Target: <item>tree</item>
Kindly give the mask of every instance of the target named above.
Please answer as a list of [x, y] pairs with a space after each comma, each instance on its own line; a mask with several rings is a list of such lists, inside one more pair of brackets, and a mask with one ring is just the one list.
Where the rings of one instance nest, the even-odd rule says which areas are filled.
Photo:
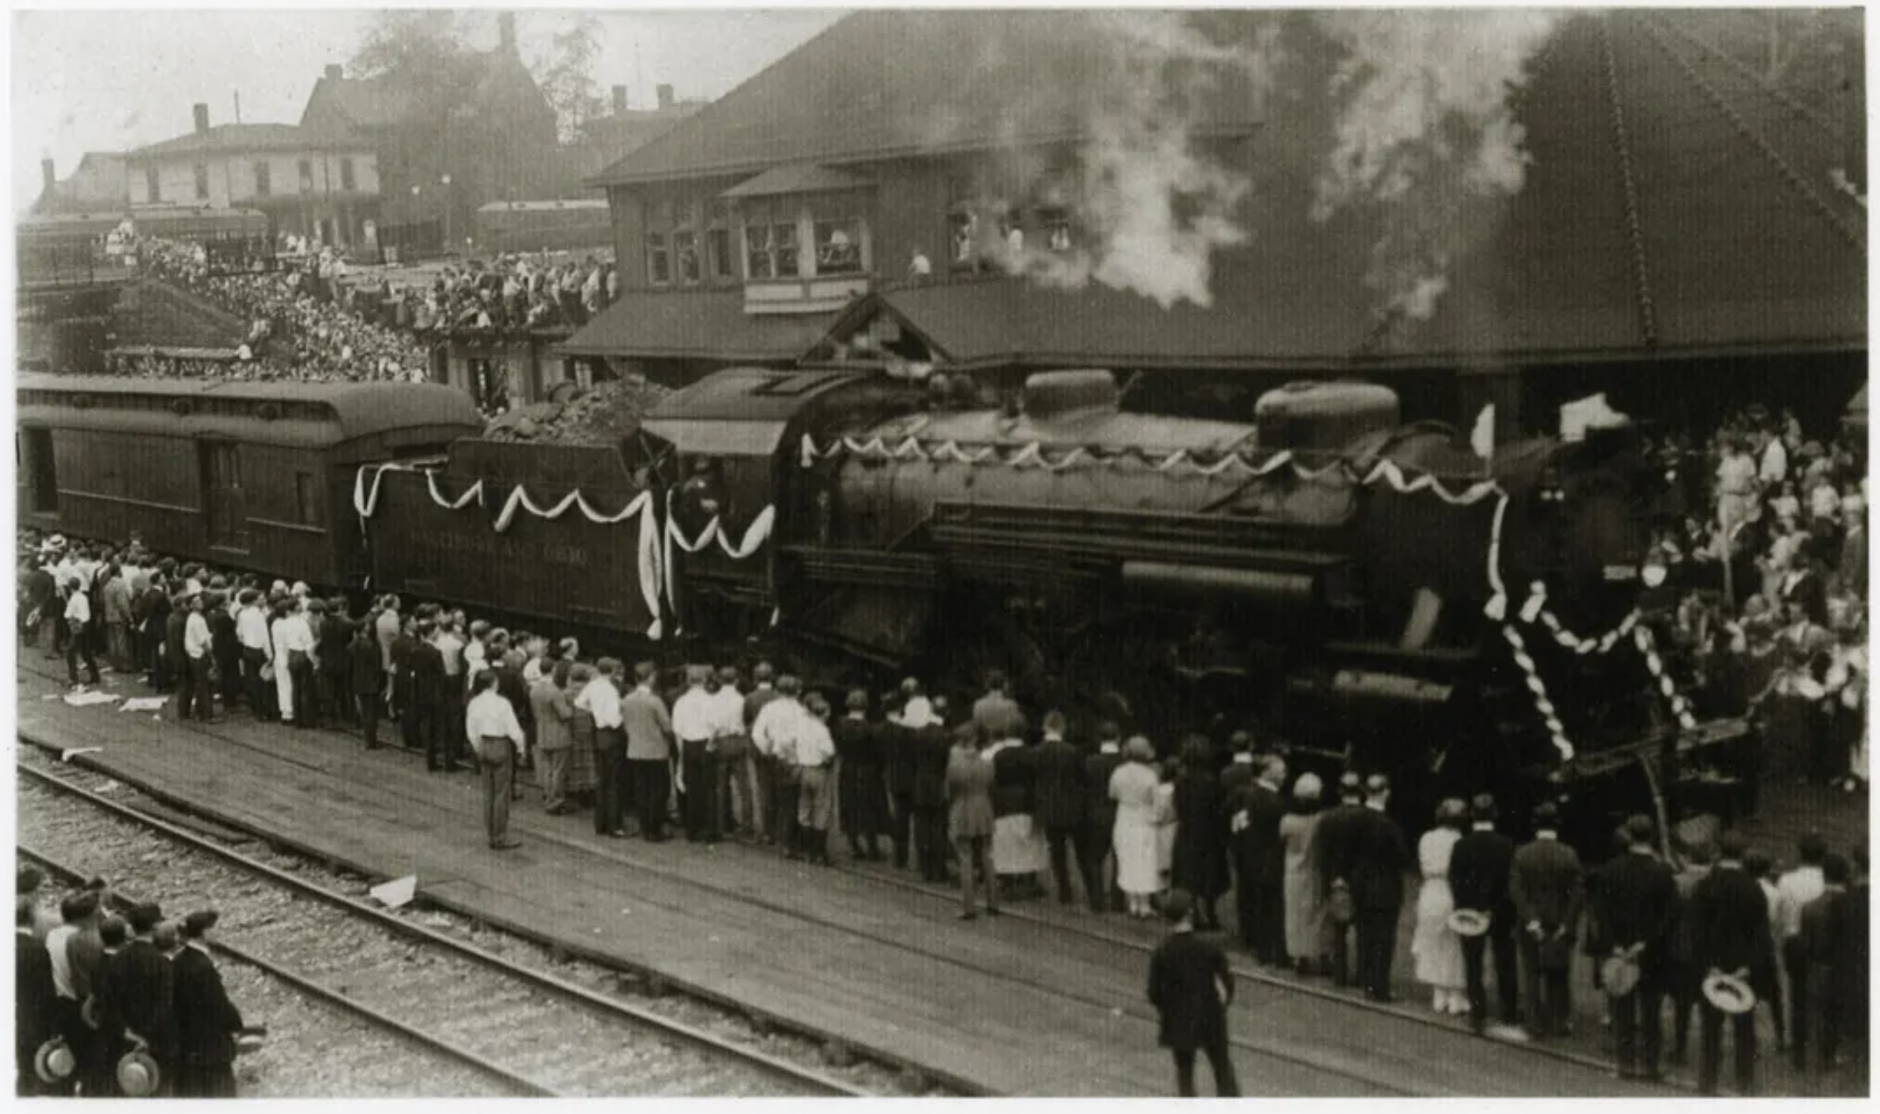
[[409, 88], [419, 90], [432, 97], [446, 97], [445, 103], [453, 103], [475, 79], [475, 56], [465, 44], [457, 13], [444, 9], [380, 10], [364, 35], [350, 66], [354, 78], [392, 76]]
[[581, 13], [572, 17], [572, 22], [552, 36], [548, 53], [537, 57], [531, 71], [557, 116], [558, 131], [563, 143], [578, 140], [581, 124], [601, 114], [603, 102], [593, 75], [594, 63], [600, 52], [599, 20], [592, 13]]

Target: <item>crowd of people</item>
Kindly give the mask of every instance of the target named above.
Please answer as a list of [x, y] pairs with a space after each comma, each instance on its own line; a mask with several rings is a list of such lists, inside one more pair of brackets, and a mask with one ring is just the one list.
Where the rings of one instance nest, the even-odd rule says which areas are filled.
[[590, 254], [580, 259], [511, 253], [444, 266], [428, 283], [395, 283], [382, 274], [374, 282], [329, 248], [276, 257], [277, 266], [224, 267], [218, 264], [202, 244], [139, 236], [132, 251], [142, 269], [201, 296], [251, 323], [233, 362], [144, 354], [119, 354], [113, 358], [113, 373], [145, 376], [320, 381], [422, 381], [428, 373], [430, 347], [443, 337], [464, 332], [503, 335], [543, 328], [577, 328], [618, 297], [618, 277], [611, 262]]
[[219, 914], [207, 909], [167, 919], [158, 904], [119, 902], [100, 878], [61, 894], [52, 893], [39, 870], [25, 865], [17, 875], [15, 960], [16, 1094], [26, 1096], [222, 1098], [237, 1094], [233, 1066], [239, 1039], [250, 1033], [229, 997], [206, 943]]
[[[1653, 538], [1653, 556], [1666, 577], [1646, 598], [1668, 617], [1669, 653], [1702, 717], [1750, 717], [1760, 725], [1760, 746], [1738, 773], [1751, 783], [1773, 777], [1803, 779], [1851, 793], [1864, 790], [1868, 779], [1866, 701], [1868, 676], [1866, 463], [1863, 433], [1850, 430], [1831, 438], [1807, 439], [1793, 413], [1755, 406], [1731, 416], [1708, 439], [1672, 434], [1657, 447], [1658, 456], [1676, 483], [1685, 514]], [[1743, 807], [1754, 811], [1753, 789]]]

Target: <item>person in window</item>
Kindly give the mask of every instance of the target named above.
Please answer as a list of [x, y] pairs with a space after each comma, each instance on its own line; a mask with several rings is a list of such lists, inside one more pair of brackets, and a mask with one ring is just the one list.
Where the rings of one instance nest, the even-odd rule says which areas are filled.
[[931, 262], [918, 245], [911, 250], [908, 272], [909, 281], [920, 282], [931, 276], [932, 270]]

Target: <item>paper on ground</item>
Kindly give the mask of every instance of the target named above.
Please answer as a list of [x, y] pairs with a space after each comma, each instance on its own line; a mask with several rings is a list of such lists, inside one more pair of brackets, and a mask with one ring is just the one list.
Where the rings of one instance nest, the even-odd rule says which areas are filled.
[[116, 694], [97, 691], [87, 691], [66, 694], [63, 699], [68, 705], [77, 706], [83, 706], [102, 703], [115, 702], [121, 698]]
[[167, 697], [158, 696], [154, 697], [135, 697], [127, 699], [119, 710], [124, 711], [136, 712], [158, 710], [164, 707], [169, 702]]
[[408, 875], [370, 888], [369, 895], [390, 908], [399, 908], [412, 901], [415, 895], [416, 875]]

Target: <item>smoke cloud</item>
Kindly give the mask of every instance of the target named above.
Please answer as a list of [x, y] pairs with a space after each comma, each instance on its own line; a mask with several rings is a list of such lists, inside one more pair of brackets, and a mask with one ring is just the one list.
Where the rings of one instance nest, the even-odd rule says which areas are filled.
[[1322, 223], [1347, 207], [1367, 204], [1382, 207], [1389, 230], [1375, 246], [1365, 281], [1391, 312], [1427, 320], [1449, 285], [1448, 272], [1472, 227], [1463, 213], [1475, 201], [1510, 198], [1522, 188], [1528, 163], [1522, 127], [1512, 119], [1507, 95], [1521, 84], [1523, 65], [1553, 31], [1559, 17], [1542, 9], [1493, 11], [1345, 11], [1319, 14], [1319, 27], [1348, 52], [1330, 79], [1330, 94], [1340, 102], [1334, 149], [1316, 182], [1312, 219]]
[[[1039, 104], [1015, 104], [1002, 122], [1008, 159], [1018, 163], [1031, 198], [989, 198], [970, 232], [978, 258], [1042, 285], [1076, 289], [1092, 281], [1141, 294], [1168, 308], [1183, 301], [1210, 307], [1213, 252], [1249, 243], [1246, 206], [1259, 205], [1249, 168], [1225, 157], [1220, 132], [1223, 90], [1235, 97], [1230, 115], [1247, 124], [1292, 107], [1272, 95], [1283, 67], [1311, 87], [1291, 89], [1286, 98], [1329, 99], [1334, 123], [1313, 185], [1310, 218], [1320, 224], [1351, 208], [1381, 208], [1384, 228], [1364, 278], [1386, 312], [1427, 319], [1447, 291], [1468, 205], [1518, 194], [1529, 163], [1506, 99], [1522, 77], [1522, 66], [1552, 31], [1559, 17], [1543, 11], [1339, 11], [1300, 16], [1114, 10], [1079, 14], [1095, 43], [1090, 97], [1080, 108], [1083, 145], [1069, 180], [1055, 180], [1024, 146], [1045, 111]], [[1053, 244], [1010, 232], [1005, 205], [1031, 204], [1060, 192], [1078, 224], [1073, 244]], [[1310, 33], [1333, 44], [1338, 61], [1329, 68], [1296, 67], [1282, 34]], [[936, 135], [950, 135], [961, 121], [936, 118]]]

